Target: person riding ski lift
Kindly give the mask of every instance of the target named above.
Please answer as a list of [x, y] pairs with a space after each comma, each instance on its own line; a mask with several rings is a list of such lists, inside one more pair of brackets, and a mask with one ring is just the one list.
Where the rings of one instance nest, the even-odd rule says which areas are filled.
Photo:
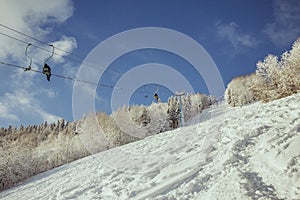
[[154, 97], [158, 103], [159, 100], [159, 97], [157, 93], [155, 93], [154, 96]]
[[45, 59], [44, 63], [43, 72], [41, 72], [47, 76], [47, 80], [50, 81], [51, 74], [51, 70], [50, 66], [46, 63], [52, 56], [53, 58], [54, 52], [54, 47], [51, 43], [51, 45], [48, 45], [52, 47], [52, 52], [51, 56], [46, 59]]
[[51, 70], [50, 66], [47, 65], [47, 63], [45, 63], [43, 69], [43, 75], [44, 73], [47, 77], [47, 80], [50, 81], [51, 74]]

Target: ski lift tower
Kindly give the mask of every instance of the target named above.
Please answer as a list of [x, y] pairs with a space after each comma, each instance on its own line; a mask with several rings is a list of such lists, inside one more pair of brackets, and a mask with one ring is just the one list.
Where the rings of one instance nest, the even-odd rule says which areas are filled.
[[181, 97], [186, 94], [184, 93], [186, 92], [182, 92], [180, 93], [176, 93], [175, 96], [179, 97], [180, 112], [180, 127], [183, 127], [184, 123], [184, 118], [182, 108], [182, 101]]

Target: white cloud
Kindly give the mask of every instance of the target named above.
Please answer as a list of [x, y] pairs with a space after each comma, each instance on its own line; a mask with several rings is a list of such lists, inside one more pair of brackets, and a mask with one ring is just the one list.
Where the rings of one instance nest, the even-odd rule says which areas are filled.
[[7, 108], [7, 107], [4, 103], [0, 102], [0, 119], [2, 119], [6, 121], [19, 121], [19, 117], [18, 119], [17, 115], [10, 113], [10, 112]]
[[253, 48], [257, 46], [258, 42], [255, 37], [251, 36], [250, 34], [242, 33], [238, 31], [239, 26], [234, 22], [230, 22], [229, 24], [225, 24], [219, 23], [216, 24], [217, 31], [217, 35], [221, 38], [228, 40], [232, 45], [235, 49], [242, 48], [242, 47]]
[[263, 31], [270, 39], [274, 44], [278, 46], [289, 45], [300, 36], [300, 1], [298, 0], [275, 0], [274, 3], [274, 22], [270, 23], [266, 25]]
[[[47, 37], [51, 32], [55, 24], [63, 22], [73, 15], [73, 6], [70, 0], [28, 0], [24, 1], [12, 0], [2, 0], [0, 10], [0, 23], [6, 26], [10, 27], [26, 34], [31, 35], [38, 39], [51, 43]], [[18, 42], [2, 35], [0, 35], [0, 56], [5, 59], [10, 58], [23, 64], [27, 59], [24, 54], [26, 44]], [[76, 40], [72, 37], [62, 36], [60, 41], [52, 42], [62, 48], [65, 47], [70, 51], [77, 47]], [[19, 39], [32, 43], [37, 43], [29, 38], [28, 38], [3, 27], [0, 27], [0, 32]], [[46, 56], [50, 53], [38, 51], [34, 52], [36, 59], [48, 57]], [[62, 51], [59, 53], [65, 55]], [[37, 50], [33, 46], [32, 49]], [[36, 55], [37, 53], [42, 55]]]
[[[46, 42], [54, 44], [54, 46], [65, 50], [71, 53], [77, 46], [75, 38], [63, 35], [59, 41], [51, 41], [51, 34], [56, 25], [65, 22], [68, 18], [72, 16], [74, 8], [72, 4], [71, 0], [28, 0], [24, 1], [14, 0], [1, 0], [0, 13], [0, 24], [7, 26]], [[30, 72], [25, 73], [21, 70], [15, 72], [11, 75], [1, 76], [2, 80], [8, 82], [9, 88], [5, 94], [0, 94], [0, 126], [4, 124], [7, 125], [13, 121], [26, 121], [28, 118], [38, 122], [42, 121], [56, 121], [59, 117], [53, 114], [48, 113], [44, 108], [46, 108], [45, 104], [41, 102], [41, 96], [46, 96], [53, 99], [59, 94], [55, 91], [36, 84], [36, 77], [41, 75], [36, 73]], [[6, 61], [11, 63], [18, 64], [25, 67], [30, 62], [24, 54], [27, 44], [22, 43], [4, 36], [1, 33], [32, 43], [51, 50], [49, 46], [41, 44], [31, 39], [0, 26], [0, 55], [1, 61]], [[33, 68], [41, 70], [44, 59], [51, 55], [49, 52], [43, 51], [31, 46], [27, 53], [33, 57]], [[62, 63], [64, 60], [54, 55], [50, 62]], [[59, 54], [64, 55], [68, 53], [60, 51]]]
[[58, 93], [52, 90], [48, 90], [47, 92], [47, 96], [50, 98], [54, 98], [58, 96]]
[[[68, 77], [73, 78], [75, 78], [78, 68], [74, 67], [74, 64], [72, 63], [66, 63], [61, 66], [63, 70], [63, 74]], [[69, 83], [73, 84], [74, 83], [68, 80], [67, 81], [66, 79], [67, 83]]]
[[33, 93], [28, 93], [28, 91], [23, 89], [18, 89], [20, 90], [16, 90], [12, 93], [7, 93], [1, 98], [0, 103], [0, 118], [5, 119], [6, 119], [7, 125], [10, 124], [17, 122], [15, 121], [22, 122], [21, 120], [27, 118], [34, 118], [38, 121], [43, 122], [43, 121], [54, 122], [61, 118], [60, 117], [52, 114], [47, 113], [42, 107], [40, 101], [35, 98]]
[[[62, 36], [61, 40], [52, 43], [58, 50], [56, 51], [59, 51], [59, 56], [54, 54], [53, 59], [57, 62], [63, 63], [64, 61], [63, 57], [61, 56], [65, 56], [69, 54], [67, 53], [70, 52], [74, 49], [77, 48], [77, 44], [75, 38], [71, 37]], [[59, 50], [60, 49], [65, 50], [63, 51]]]
[[42, 120], [45, 121], [46, 121], [51, 123], [56, 122], [60, 119], [61, 119], [61, 117], [51, 114], [50, 114], [42, 109], [41, 109], [38, 107], [34, 107], [35, 111], [39, 114], [40, 114]]
[[59, 96], [59, 92], [54, 90], [55, 89], [49, 88], [51, 89], [47, 89], [41, 88], [39, 91], [39, 95], [46, 95], [47, 97], [52, 99], [57, 97]]

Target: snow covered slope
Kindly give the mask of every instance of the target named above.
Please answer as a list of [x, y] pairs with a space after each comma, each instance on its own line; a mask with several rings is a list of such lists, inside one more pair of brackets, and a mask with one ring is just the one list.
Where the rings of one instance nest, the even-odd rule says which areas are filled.
[[[87, 157], [39, 175], [18, 186], [0, 193], [0, 199], [12, 200], [17, 199], [135, 199], [275, 199], [299, 199], [300, 191], [300, 93], [292, 96], [266, 104], [256, 103], [240, 108], [229, 108], [224, 105], [210, 109], [191, 122], [189, 126], [172, 131], [149, 137], [143, 140]], [[197, 120], [202, 122], [194, 124]], [[208, 117], [210, 112], [212, 118]]]

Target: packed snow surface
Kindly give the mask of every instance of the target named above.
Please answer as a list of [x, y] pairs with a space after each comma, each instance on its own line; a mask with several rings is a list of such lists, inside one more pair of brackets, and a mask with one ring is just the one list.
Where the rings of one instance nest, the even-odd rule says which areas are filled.
[[300, 199], [300, 93], [292, 96], [265, 104], [259, 102], [239, 108], [231, 108], [225, 105], [216, 106], [206, 110], [188, 123], [182, 128], [152, 136], [140, 141], [93, 155], [62, 166], [34, 177], [16, 187], [0, 192], [0, 199], [14, 200], [19, 199], [132, 199], [244, 199]]

